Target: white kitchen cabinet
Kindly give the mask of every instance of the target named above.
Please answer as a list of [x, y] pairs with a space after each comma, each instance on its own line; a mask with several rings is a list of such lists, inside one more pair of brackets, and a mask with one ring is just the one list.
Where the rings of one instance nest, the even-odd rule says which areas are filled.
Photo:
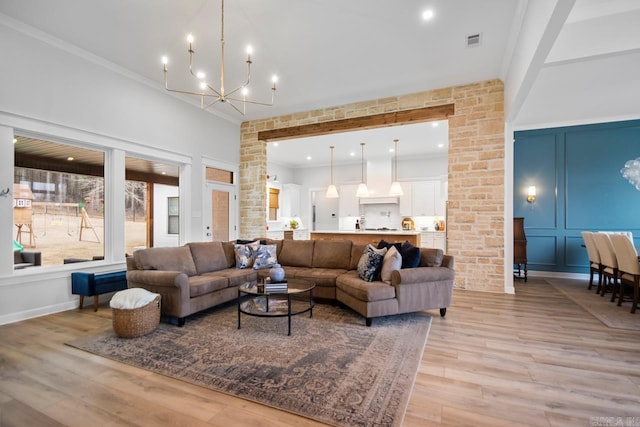
[[293, 239], [296, 240], [309, 240], [310, 236], [310, 233], [308, 229], [297, 229], [293, 231]]
[[430, 248], [441, 249], [446, 252], [446, 236], [444, 232], [421, 232], [420, 236], [420, 246], [424, 248]]
[[408, 183], [403, 183], [403, 196], [400, 196], [399, 214], [403, 216], [431, 216], [444, 215], [444, 203], [441, 197], [441, 182], [438, 180], [431, 180], [427, 181], [419, 181]]
[[270, 239], [278, 240], [282, 240], [284, 237], [284, 231], [282, 230], [276, 230], [274, 231], [270, 230], [266, 232], [266, 237]]
[[288, 218], [298, 216], [300, 215], [300, 190], [301, 186], [297, 184], [283, 184], [281, 193], [280, 194], [280, 217]]
[[359, 203], [359, 199], [356, 195], [358, 185], [341, 185], [339, 191], [339, 217], [355, 217], [360, 215], [359, 213], [360, 207]]

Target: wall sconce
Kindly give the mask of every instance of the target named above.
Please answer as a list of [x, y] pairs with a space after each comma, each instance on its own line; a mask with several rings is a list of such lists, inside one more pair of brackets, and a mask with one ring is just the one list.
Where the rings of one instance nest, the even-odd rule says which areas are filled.
[[536, 195], [536, 186], [532, 186], [534, 185], [528, 187], [527, 200], [527, 202], [532, 203], [535, 201]]

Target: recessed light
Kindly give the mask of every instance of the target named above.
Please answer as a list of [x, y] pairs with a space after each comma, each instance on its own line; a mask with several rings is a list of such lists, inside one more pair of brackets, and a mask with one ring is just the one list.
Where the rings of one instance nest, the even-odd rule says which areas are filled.
[[437, 148], [443, 148], [444, 146], [444, 144], [443, 143], [439, 143], [437, 146], [439, 147]]
[[439, 123], [437, 122], [433, 122], [432, 125], [432, 127], [438, 127], [439, 125]]
[[162, 175], [166, 175], [166, 172], [164, 171], [161, 172]]
[[307, 156], [306, 158], [307, 160], [311, 160], [313, 158], [311, 156]]
[[394, 148], [389, 148], [389, 152], [392, 153], [394, 152]]
[[17, 142], [17, 138], [14, 137], [13, 140], [13, 144], [16, 144]]
[[274, 142], [273, 145], [275, 147], [279, 146], [279, 143], [278, 142]]
[[68, 157], [67, 158], [68, 161], [73, 161], [74, 159], [74, 157], [70, 156]]
[[433, 10], [429, 9], [422, 12], [422, 19], [426, 21], [427, 21], [433, 18], [434, 14]]
[[350, 156], [353, 156], [351, 157], [355, 156], [355, 152], [350, 152]]

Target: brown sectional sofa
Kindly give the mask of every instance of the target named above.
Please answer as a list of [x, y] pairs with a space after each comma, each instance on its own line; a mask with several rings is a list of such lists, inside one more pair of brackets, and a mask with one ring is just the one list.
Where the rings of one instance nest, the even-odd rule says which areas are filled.
[[[451, 301], [454, 276], [454, 259], [438, 249], [421, 249], [420, 267], [393, 271], [390, 284], [380, 281], [366, 282], [358, 276], [357, 265], [366, 245], [353, 243], [348, 240], [266, 240], [266, 244], [275, 244], [278, 261], [286, 271], [286, 277], [308, 279], [315, 283], [314, 298], [339, 301], [365, 317], [369, 326], [374, 317], [438, 308], [443, 317]], [[239, 285], [268, 275], [269, 270], [236, 269], [233, 242], [197, 242], [174, 248], [153, 248], [136, 251], [127, 261], [127, 279], [129, 287], [141, 287], [162, 295], [162, 315], [178, 318], [179, 325], [184, 324], [185, 317], [196, 312], [235, 299]]]

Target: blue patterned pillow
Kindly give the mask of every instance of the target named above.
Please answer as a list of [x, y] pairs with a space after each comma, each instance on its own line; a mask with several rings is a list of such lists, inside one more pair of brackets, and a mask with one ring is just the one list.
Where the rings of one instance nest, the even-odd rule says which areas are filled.
[[255, 255], [260, 245], [259, 241], [257, 241], [247, 244], [234, 244], [234, 248], [236, 263], [236, 267], [239, 269], [243, 269], [252, 267], [255, 259]]
[[381, 268], [383, 259], [387, 251], [387, 248], [379, 249], [374, 248], [372, 245], [368, 245], [361, 257], [358, 263], [357, 269], [360, 278], [368, 282], [372, 282], [378, 274]]
[[276, 255], [276, 247], [275, 243], [274, 245], [260, 245], [255, 255], [255, 260], [253, 264], [253, 269], [257, 270], [260, 269], [270, 268], [278, 263]]

